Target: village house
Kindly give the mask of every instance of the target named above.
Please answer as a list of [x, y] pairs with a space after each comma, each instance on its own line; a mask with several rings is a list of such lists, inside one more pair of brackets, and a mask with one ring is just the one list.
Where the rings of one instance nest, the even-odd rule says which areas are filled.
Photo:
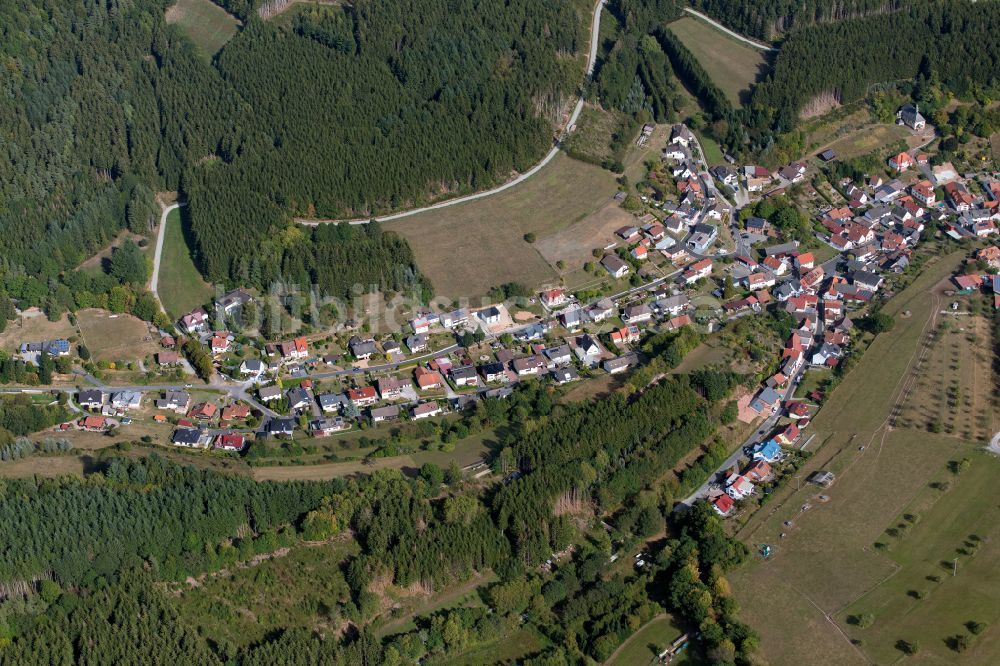
[[478, 312], [477, 314], [484, 324], [488, 326], [499, 324], [501, 320], [501, 310], [496, 306], [490, 306]]
[[194, 335], [206, 331], [209, 318], [207, 313], [204, 308], [199, 307], [182, 317], [180, 321], [181, 327], [186, 333]]
[[922, 180], [910, 187], [910, 191], [911, 195], [925, 206], [932, 206], [936, 200], [936, 195], [932, 184], [927, 180]]
[[734, 507], [734, 500], [727, 494], [721, 494], [712, 500], [712, 505], [717, 514], [722, 517], [727, 517]]
[[210, 440], [210, 436], [205, 431], [193, 428], [179, 428], [174, 431], [171, 439], [171, 443], [176, 446], [180, 446], [190, 448], [199, 448], [207, 446]]
[[624, 371], [631, 367], [637, 366], [639, 362], [638, 354], [634, 352], [630, 352], [618, 357], [610, 359], [604, 361], [603, 368], [608, 374], [616, 374]]
[[428, 339], [427, 335], [418, 333], [407, 337], [404, 341], [407, 348], [412, 353], [418, 353], [427, 350], [428, 346]]
[[225, 353], [229, 347], [229, 339], [226, 333], [222, 332], [217, 332], [212, 338], [210, 342], [210, 348], [213, 354], [219, 355]]
[[508, 378], [506, 367], [503, 363], [496, 362], [492, 363], [487, 363], [480, 367], [480, 371], [486, 383], [505, 382], [509, 379]]
[[291, 418], [283, 418], [279, 417], [270, 419], [265, 426], [264, 431], [268, 436], [277, 437], [284, 436], [289, 437], [294, 433], [295, 423], [295, 419]]
[[442, 413], [442, 409], [437, 402], [427, 402], [416, 405], [412, 408], [411, 415], [414, 420], [436, 416]]
[[578, 330], [586, 321], [586, 313], [581, 307], [574, 307], [564, 311], [559, 315], [559, 319], [562, 324], [567, 330], [572, 331]]
[[634, 226], [629, 225], [618, 228], [615, 232], [615, 235], [627, 242], [631, 242], [639, 238], [639, 229]]
[[732, 474], [726, 481], [726, 493], [734, 500], [741, 500], [753, 495], [755, 491], [755, 489], [751, 481], [742, 475], [736, 474]]
[[630, 252], [631, 256], [638, 261], [645, 261], [648, 257], [648, 250], [646, 246], [640, 244], [633, 248]]
[[475, 386], [478, 385], [478, 375], [474, 366], [463, 366], [453, 367], [449, 372], [451, 379], [457, 387]]
[[652, 303], [651, 308], [659, 317], [671, 316], [675, 316], [683, 312], [688, 308], [690, 302], [687, 294], [678, 294], [656, 300]]
[[232, 452], [240, 452], [246, 447], [246, 439], [243, 434], [233, 433], [219, 435], [215, 441], [215, 448], [220, 450]]
[[415, 377], [418, 387], [422, 390], [436, 389], [441, 387], [442, 380], [439, 372], [433, 371], [419, 365], [415, 371]]
[[393, 420], [399, 417], [400, 409], [398, 405], [392, 405], [388, 406], [370, 409], [369, 414], [372, 423], [376, 423]]
[[752, 482], [759, 483], [765, 483], [771, 481], [773, 477], [773, 471], [769, 463], [764, 460], [758, 460], [753, 462], [744, 470], [743, 475]]
[[585, 334], [578, 338], [575, 350], [576, 355], [582, 363], [592, 367], [596, 365], [604, 351], [595, 337]]
[[312, 401], [308, 392], [300, 387], [292, 387], [286, 393], [286, 397], [289, 409], [296, 411], [302, 410], [310, 406]]
[[360, 408], [375, 404], [378, 400], [375, 387], [371, 386], [363, 386], [365, 387], [347, 389], [347, 397], [355, 407]]
[[670, 144], [678, 144], [689, 148], [696, 140], [692, 132], [683, 124], [676, 124], [671, 127]]
[[279, 349], [282, 358], [286, 360], [298, 360], [306, 358], [308, 354], [308, 344], [305, 337], [297, 337], [290, 341], [285, 341], [280, 344]]
[[765, 413], [770, 414], [779, 406], [781, 398], [779, 394], [772, 388], [766, 387], [751, 401], [750, 408], [759, 413]]
[[371, 339], [367, 340], [363, 340], [357, 336], [352, 336], [349, 341], [348, 344], [352, 354], [357, 360], [368, 360], [377, 350], [375, 342]]
[[443, 327], [449, 329], [453, 329], [458, 327], [467, 325], [469, 321], [467, 310], [461, 309], [440, 315], [440, 322]]
[[250, 410], [247, 405], [240, 403], [236, 403], [224, 407], [221, 413], [220, 420], [222, 424], [227, 424], [235, 420], [246, 419], [250, 414]]
[[409, 386], [409, 382], [393, 377], [384, 377], [378, 379], [377, 384], [379, 394], [382, 400], [393, 400], [402, 397], [405, 389]]
[[240, 363], [239, 372], [245, 376], [260, 376], [265, 370], [265, 365], [260, 359], [245, 359]]
[[141, 405], [142, 393], [138, 391], [130, 390], [125, 390], [111, 394], [109, 405], [112, 409], [118, 412], [122, 412], [134, 409], [138, 409]]
[[350, 424], [346, 420], [339, 416], [330, 418], [321, 418], [310, 421], [309, 425], [310, 431], [313, 437], [324, 437], [350, 428]]
[[1000, 268], [1000, 247], [996, 246], [989, 246], [989, 247], [981, 249], [976, 253], [976, 259], [985, 263], [989, 266], [995, 268]]
[[889, 166], [898, 173], [901, 173], [913, 167], [915, 163], [912, 157], [905, 151], [890, 157], [888, 161]]
[[623, 310], [622, 315], [622, 320], [630, 324], [636, 324], [650, 321], [652, 318], [652, 313], [649, 305], [643, 303], [626, 306]]
[[156, 354], [157, 364], [163, 367], [178, 365], [180, 362], [180, 357], [178, 353], [173, 351], [161, 351]]
[[608, 298], [602, 298], [587, 310], [587, 315], [591, 321], [598, 323], [612, 317], [616, 312], [616, 308], [614, 302]]
[[77, 402], [81, 408], [95, 411], [99, 410], [103, 407], [105, 399], [105, 394], [101, 391], [97, 389], [82, 389], [77, 395]]
[[668, 320], [663, 326], [665, 330], [676, 330], [692, 323], [691, 317], [687, 314], [683, 314]]
[[691, 284], [711, 275], [713, 264], [712, 260], [705, 258], [691, 265], [683, 275], [683, 279], [686, 284]]
[[957, 182], [949, 182], [944, 187], [945, 197], [953, 208], [958, 212], [964, 212], [970, 210], [974, 201], [972, 196], [964, 184]]
[[512, 366], [515, 372], [520, 376], [538, 375], [543, 369], [547, 368], [547, 364], [543, 356], [539, 355], [533, 355], [528, 357], [513, 359]]
[[344, 393], [336, 393], [326, 392], [317, 396], [318, 403], [323, 413], [340, 413], [346, 403], [350, 402], [349, 398]]
[[548, 359], [550, 366], [566, 365], [572, 361], [572, 353], [568, 344], [564, 344], [548, 348], [543, 350], [543, 355]]
[[191, 418], [202, 420], [210, 420], [215, 417], [218, 410], [217, 406], [213, 403], [209, 402], [204, 402], [196, 405], [192, 408], [188, 415]]
[[579, 373], [572, 367], [563, 367], [554, 369], [551, 372], [552, 379], [557, 384], [561, 385], [575, 381], [580, 379]]
[[83, 429], [90, 432], [100, 432], [105, 430], [109, 427], [110, 423], [104, 416], [93, 415], [89, 415], [79, 420], [78, 425]]
[[282, 391], [281, 386], [270, 386], [260, 387], [258, 390], [258, 397], [260, 401], [265, 403], [280, 399], [282, 396]]
[[563, 289], [556, 288], [541, 293], [540, 297], [542, 304], [549, 308], [560, 306], [568, 302], [568, 297]]
[[629, 266], [621, 259], [617, 255], [609, 254], [603, 257], [600, 264], [616, 279], [621, 278], [629, 272]]
[[640, 331], [635, 325], [631, 325], [623, 327], [611, 332], [610, 337], [612, 343], [619, 347], [621, 347], [638, 342], [640, 338]]
[[238, 313], [242, 306], [252, 301], [252, 297], [245, 291], [241, 289], [236, 289], [225, 294], [215, 301], [217, 308], [221, 311], [224, 316], [233, 316]]
[[166, 391], [164, 397], [155, 401], [155, 408], [163, 410], [169, 410], [179, 414], [183, 414], [187, 412], [191, 402], [191, 396], [187, 392], [181, 391]]

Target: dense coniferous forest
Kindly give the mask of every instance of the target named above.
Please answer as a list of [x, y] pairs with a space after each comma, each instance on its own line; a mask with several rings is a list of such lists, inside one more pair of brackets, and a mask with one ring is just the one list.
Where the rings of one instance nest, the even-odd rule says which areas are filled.
[[[792, 32], [784, 42], [769, 76], [754, 88], [746, 122], [756, 133], [757, 146], [765, 145], [772, 134], [785, 132], [795, 127], [799, 113], [806, 101], [821, 93], [832, 92], [844, 103], [863, 98], [873, 84], [917, 78], [919, 86], [935, 83], [962, 96], [985, 90], [1000, 82], [1000, 41], [996, 37], [1000, 28], [1000, 4], [951, 2], [947, 3], [921, 3], [906, 11], [805, 28]], [[836, 67], [828, 66], [835, 53]]]
[[[200, 60], [178, 29], [164, 24], [164, 1], [142, 0], [128, 4], [24, 2], [3, 1], [0, 10], [4, 32], [0, 52], [6, 71], [0, 121], [6, 132], [0, 169], [0, 249], [4, 269], [47, 280], [80, 263], [124, 228], [147, 232], [157, 213], [152, 191], [179, 189], [190, 201], [189, 221], [200, 267], [212, 281], [248, 281], [258, 286], [290, 264], [295, 277], [339, 289], [347, 281], [396, 288], [415, 269], [402, 241], [379, 234], [314, 238], [288, 230], [291, 215], [362, 216], [453, 192], [484, 187], [530, 165], [551, 144], [553, 127], [581, 79], [587, 3], [571, 0], [553, 3], [422, 0], [388, 3], [363, 0], [348, 7], [320, 7], [304, 11], [289, 25], [277, 26], [259, 21], [250, 3], [228, 3], [247, 24], [210, 63]], [[364, 256], [362, 264], [338, 265], [331, 275], [327, 261]], [[259, 271], [241, 258], [257, 255]]]
[[740, 33], [763, 40], [769, 40], [798, 28], [824, 23], [893, 12], [910, 4], [904, 0], [806, 0], [691, 0], [693, 7]]

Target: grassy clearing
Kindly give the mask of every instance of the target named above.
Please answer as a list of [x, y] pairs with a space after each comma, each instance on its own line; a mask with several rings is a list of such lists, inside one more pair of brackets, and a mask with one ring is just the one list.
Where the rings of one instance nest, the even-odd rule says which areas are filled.
[[[605, 664], [607, 666], [641, 666], [654, 663], [660, 651], [682, 635], [682, 631], [674, 623], [670, 616], [661, 616], [653, 619], [623, 643]], [[683, 655], [670, 662], [673, 664], [680, 664], [691, 663]]]
[[613, 174], [596, 166], [584, 163], [559, 153], [552, 162], [529, 180], [494, 196], [389, 222], [384, 226], [406, 238], [413, 249], [420, 269], [430, 278], [438, 295], [448, 298], [481, 296], [494, 286], [513, 281], [536, 286], [555, 280], [556, 274], [535, 246], [524, 241], [524, 234], [533, 233], [541, 239], [574, 225], [607, 203], [617, 189]]
[[[637, 218], [625, 211], [614, 200], [609, 200], [604, 206], [578, 223], [536, 242], [537, 251], [554, 267], [558, 261], [563, 261], [566, 268], [559, 272], [563, 274], [581, 268], [584, 263], [597, 261], [592, 254], [595, 248], [603, 248], [615, 241], [614, 231], [622, 226], [634, 224]], [[592, 273], [590, 279], [596, 279]]]
[[136, 360], [154, 353], [159, 349], [158, 338], [151, 334], [149, 324], [129, 314], [111, 314], [105, 310], [87, 309], [77, 313], [78, 323], [84, 344], [89, 348], [93, 359], [97, 361]]
[[724, 165], [727, 164], [725, 160], [721, 149], [718, 143], [712, 138], [707, 135], [703, 132], [699, 132], [698, 136], [700, 144], [704, 152], [704, 158], [710, 166]]
[[239, 21], [220, 7], [209, 0], [176, 0], [178, 1], [167, 9], [165, 17], [168, 24], [177, 25], [187, 37], [191, 39], [200, 55], [207, 60], [211, 59], [238, 30], [240, 25]]
[[158, 289], [158, 293], [168, 315], [175, 319], [210, 300], [213, 294], [212, 288], [202, 277], [195, 266], [184, 234], [182, 217], [178, 208], [168, 214], [162, 253]]
[[723, 91], [733, 104], [738, 106], [741, 102], [741, 95], [761, 74], [765, 66], [765, 60], [760, 50], [751, 47], [729, 36], [696, 17], [686, 17], [672, 23], [668, 27], [693, 54], [719, 88]]
[[679, 375], [684, 374], [713, 365], [726, 365], [732, 362], [733, 358], [732, 350], [726, 347], [717, 339], [711, 339], [700, 344], [685, 356], [681, 362], [671, 373]]
[[876, 124], [863, 127], [826, 145], [835, 151], [839, 159], [850, 159], [882, 150], [887, 147], [912, 136], [907, 128], [895, 125]]
[[623, 118], [621, 112], [604, 110], [601, 106], [587, 104], [584, 108], [576, 125], [576, 130], [566, 139], [565, 148], [570, 154], [578, 155], [589, 162], [600, 163], [612, 156], [612, 141], [614, 133], [621, 127]]
[[234, 567], [217, 575], [209, 576], [194, 586], [180, 584], [174, 590], [180, 616], [211, 639], [238, 646], [245, 646], [261, 640], [270, 633], [286, 628], [299, 628], [326, 633], [337, 633], [347, 622], [341, 615], [341, 606], [350, 601], [350, 591], [340, 566], [347, 557], [358, 554], [359, 546], [353, 538], [343, 538], [333, 543], [296, 545], [287, 551], [275, 551], [277, 556], [250, 567]]
[[529, 627], [525, 627], [497, 641], [480, 646], [444, 660], [433, 662], [434, 666], [473, 666], [495, 664], [517, 663], [522, 659], [539, 652], [548, 645], [548, 641], [536, 631]]

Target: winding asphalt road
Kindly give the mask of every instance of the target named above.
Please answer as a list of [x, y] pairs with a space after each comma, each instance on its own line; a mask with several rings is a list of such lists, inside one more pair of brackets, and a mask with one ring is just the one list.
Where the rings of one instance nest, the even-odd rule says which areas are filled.
[[[559, 152], [562, 140], [557, 140], [555, 144], [542, 160], [530, 169], [511, 180], [495, 188], [426, 206], [374, 218], [360, 218], [340, 220], [313, 220], [297, 219], [300, 224], [311, 226], [342, 223], [355, 224], [367, 224], [373, 219], [383, 222], [399, 219], [426, 212], [488, 197], [509, 189], [531, 178], [551, 162]], [[598, 47], [598, 38], [600, 29], [601, 11], [608, 0], [598, 0], [595, 6], [591, 24], [590, 41], [586, 74], [588, 78], [592, 75], [596, 62]], [[565, 126], [564, 134], [572, 130], [584, 107], [584, 97], [582, 92]]]

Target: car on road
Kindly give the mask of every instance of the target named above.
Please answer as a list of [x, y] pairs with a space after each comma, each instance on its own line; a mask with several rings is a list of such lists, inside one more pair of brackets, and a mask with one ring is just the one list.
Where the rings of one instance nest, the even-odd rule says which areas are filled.
[[193, 387], [193, 385], [189, 383], [188, 383], [184, 385], [184, 388], [188, 388], [189, 389]]

